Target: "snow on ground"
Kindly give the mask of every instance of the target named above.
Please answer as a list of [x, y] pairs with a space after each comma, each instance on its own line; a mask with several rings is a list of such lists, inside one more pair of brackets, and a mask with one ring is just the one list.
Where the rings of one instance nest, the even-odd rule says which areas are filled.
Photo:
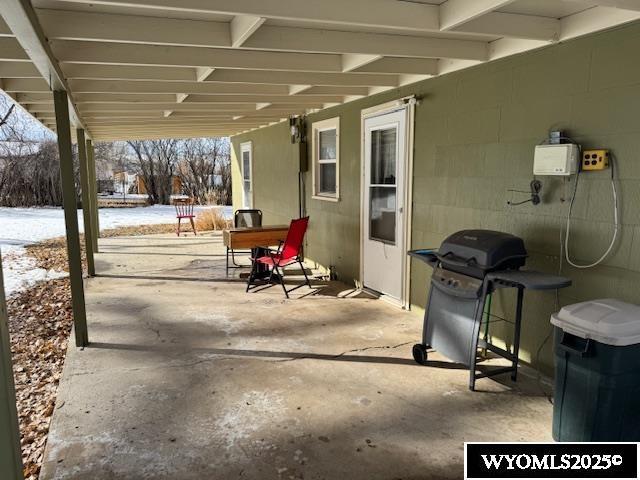
[[[65, 235], [64, 214], [62, 208], [16, 208], [0, 207], [0, 250], [2, 254], [5, 291], [9, 295], [34, 284], [39, 281], [66, 276], [65, 272], [48, 271], [35, 267], [35, 260], [25, 256], [25, 245]], [[174, 223], [175, 219], [175, 207], [168, 205], [158, 205], [149, 207], [121, 208], [99, 208], [100, 229], [108, 229], [127, 226]], [[227, 218], [232, 218], [232, 206], [222, 207]], [[78, 210], [78, 223], [81, 233], [83, 230], [82, 210]], [[195, 207], [196, 213], [208, 207]]]
[[26, 251], [24, 247], [20, 246], [10, 246], [7, 248], [2, 247], [2, 259], [5, 291], [7, 296], [32, 286], [41, 281], [49, 280], [66, 277], [69, 273], [45, 269], [36, 267], [36, 260], [32, 257], [26, 256]]

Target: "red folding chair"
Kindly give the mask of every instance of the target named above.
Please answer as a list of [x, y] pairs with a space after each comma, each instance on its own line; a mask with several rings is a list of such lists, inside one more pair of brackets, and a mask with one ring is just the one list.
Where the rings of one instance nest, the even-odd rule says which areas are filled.
[[[252, 258], [252, 270], [249, 276], [247, 284], [247, 292], [256, 285], [253, 284], [259, 265], [264, 265], [272, 270], [268, 282], [272, 284], [276, 275], [288, 299], [290, 292], [305, 285], [312, 287], [301, 259], [301, 253], [304, 237], [308, 226], [309, 216], [291, 221], [290, 226], [285, 241], [281, 242], [277, 250], [264, 247], [256, 250], [259, 251], [267, 251], [268, 255]], [[306, 282], [291, 289], [287, 290], [284, 281], [284, 267], [288, 266], [294, 264], [298, 264], [302, 270]]]
[[178, 221], [177, 230], [177, 236], [180, 236], [181, 230], [181, 219], [189, 219], [191, 224], [194, 235], [197, 235], [196, 227], [194, 221], [195, 217], [194, 210], [194, 203], [192, 199], [175, 199], [174, 204], [176, 211], [176, 216]]

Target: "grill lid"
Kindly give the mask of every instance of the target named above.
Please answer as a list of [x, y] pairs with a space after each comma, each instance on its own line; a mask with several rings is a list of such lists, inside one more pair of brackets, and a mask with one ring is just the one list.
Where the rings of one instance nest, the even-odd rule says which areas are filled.
[[462, 268], [471, 268], [486, 271], [501, 269], [516, 269], [524, 265], [527, 253], [522, 239], [508, 233], [480, 229], [476, 230], [462, 230], [451, 235], [443, 241], [438, 252], [438, 258], [442, 263]]

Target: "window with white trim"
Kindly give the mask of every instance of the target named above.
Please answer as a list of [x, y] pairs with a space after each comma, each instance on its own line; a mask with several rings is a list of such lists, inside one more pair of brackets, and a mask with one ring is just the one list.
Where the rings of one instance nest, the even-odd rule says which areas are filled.
[[313, 182], [313, 198], [332, 201], [337, 201], [339, 197], [339, 117], [335, 117], [323, 121], [312, 123], [312, 132], [313, 166], [312, 170]]

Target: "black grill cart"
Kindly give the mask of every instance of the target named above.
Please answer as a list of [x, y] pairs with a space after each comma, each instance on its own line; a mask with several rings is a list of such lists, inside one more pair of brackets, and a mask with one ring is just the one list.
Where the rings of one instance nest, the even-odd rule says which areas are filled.
[[[413, 356], [417, 363], [427, 365], [427, 349], [433, 348], [452, 360], [469, 368], [470, 372], [469, 389], [474, 390], [477, 379], [510, 372], [512, 379], [516, 381], [522, 317], [523, 298], [525, 289], [540, 290], [552, 290], [568, 287], [572, 281], [564, 277], [520, 269], [526, 262], [527, 254], [522, 239], [506, 233], [486, 230], [464, 230], [449, 236], [438, 249], [425, 249], [409, 251], [409, 255], [426, 263], [433, 269], [424, 320], [422, 342], [413, 346]], [[512, 351], [507, 351], [479, 337], [487, 295], [501, 288], [517, 288], [517, 294], [513, 344]], [[476, 373], [477, 348], [483, 348], [510, 361], [512, 365], [480, 373]]]

